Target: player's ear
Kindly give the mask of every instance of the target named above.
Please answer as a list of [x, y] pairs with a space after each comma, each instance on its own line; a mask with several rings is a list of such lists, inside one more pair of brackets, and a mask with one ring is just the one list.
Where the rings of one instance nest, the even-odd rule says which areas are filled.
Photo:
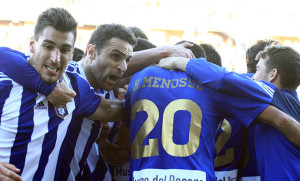
[[269, 82], [273, 83], [271, 82], [273, 82], [278, 78], [279, 78], [278, 70], [275, 68], [269, 73]]
[[36, 52], [35, 51], [35, 39], [33, 35], [30, 39], [29, 51], [32, 53]]
[[94, 60], [96, 58], [97, 52], [96, 46], [92, 44], [90, 44], [87, 46], [86, 53], [87, 51], [87, 56], [90, 60]]

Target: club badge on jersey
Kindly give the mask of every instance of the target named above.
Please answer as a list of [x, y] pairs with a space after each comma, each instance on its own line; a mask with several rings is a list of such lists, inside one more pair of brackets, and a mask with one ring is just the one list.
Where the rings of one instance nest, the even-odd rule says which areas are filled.
[[55, 106], [56, 115], [64, 119], [65, 119], [65, 117], [69, 114], [67, 109], [66, 105], [61, 105], [63, 106]]

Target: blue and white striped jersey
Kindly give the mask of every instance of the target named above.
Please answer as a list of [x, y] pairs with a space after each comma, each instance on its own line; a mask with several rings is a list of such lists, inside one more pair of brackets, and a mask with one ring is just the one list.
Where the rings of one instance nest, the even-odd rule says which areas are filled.
[[[44, 95], [30, 91], [17, 83], [9, 77], [1, 72], [0, 77], [0, 150], [0, 161], [11, 163], [21, 170], [20, 174], [23, 180], [54, 180], [55, 170], [60, 167], [58, 159], [64, 138], [67, 136], [67, 130], [71, 122], [76, 121], [71, 118], [76, 117], [84, 117], [92, 115], [95, 111], [100, 103], [101, 98], [95, 95], [94, 91], [90, 86], [87, 81], [83, 79], [77, 74], [66, 71], [59, 80], [64, 81], [77, 92], [77, 96], [71, 102], [64, 106], [56, 107], [49, 103]], [[26, 61], [26, 57], [22, 53], [17, 54], [14, 52], [1, 49], [0, 54], [2, 60], [8, 61], [12, 58], [18, 61]]]
[[[75, 119], [79, 119], [79, 121], [73, 122], [68, 131], [72, 133], [70, 137], [65, 140], [66, 150], [61, 156], [63, 161], [62, 166], [60, 170], [59, 180], [111, 180], [111, 172], [108, 164], [104, 161], [99, 153], [98, 147], [95, 142], [99, 135], [101, 130], [101, 123], [96, 122], [92, 120], [79, 118], [72, 118]], [[72, 61], [68, 64], [67, 70], [69, 71], [78, 73], [81, 76], [86, 79], [86, 76], [83, 69], [81, 65], [76, 62]], [[110, 99], [113, 95], [112, 91], [108, 92], [103, 90], [98, 90], [96, 95]], [[114, 123], [109, 123], [110, 127], [113, 127]], [[85, 171], [85, 173], [82, 172]]]

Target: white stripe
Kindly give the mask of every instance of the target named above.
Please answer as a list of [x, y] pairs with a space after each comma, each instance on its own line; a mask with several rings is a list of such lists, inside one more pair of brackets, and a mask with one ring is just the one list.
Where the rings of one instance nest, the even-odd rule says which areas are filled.
[[[49, 156], [49, 159], [47, 164], [45, 168], [44, 176], [43, 176], [42, 180], [46, 181], [53, 180], [54, 178], [57, 164], [58, 156], [59, 155], [62, 144], [63, 141], [65, 137], [70, 123], [72, 119], [72, 114], [75, 108], [75, 102], [73, 98], [73, 101], [68, 103], [67, 104], [66, 106], [68, 110], [69, 115], [59, 124], [57, 131], [57, 137], [54, 149], [53, 150]], [[70, 80], [66, 74], [64, 73], [61, 78], [64, 80], [69, 87], [72, 87]]]
[[95, 169], [99, 158], [98, 154], [99, 156], [98, 152], [99, 154], [98, 149], [98, 147], [96, 143], [94, 143], [91, 149], [90, 154], [89, 154], [87, 159], [87, 163], [91, 172], [92, 173]]
[[215, 174], [216, 180], [229, 181], [233, 180], [237, 180], [237, 176], [238, 170], [236, 169], [228, 171], [215, 171]]
[[265, 90], [266, 93], [271, 97], [273, 97], [274, 91], [274, 90], [267, 85], [261, 82], [255, 81], [263, 90]]
[[0, 81], [8, 81], [6, 80], [11, 81], [13, 80], [9, 78], [1, 78], [0, 76]]
[[0, 135], [0, 162], [9, 162], [11, 150], [12, 147], [17, 133], [18, 126], [19, 114], [21, 106], [21, 101], [22, 97], [23, 87], [19, 85], [14, 85], [11, 90], [10, 94], [3, 107], [3, 111], [1, 116]]
[[[48, 111], [48, 101], [47, 101], [45, 96], [41, 94], [36, 98], [36, 106], [34, 106], [34, 114], [33, 118], [34, 124], [33, 132], [32, 133], [31, 140], [28, 144], [28, 149], [25, 161], [24, 169], [22, 173], [22, 178], [25, 180], [32, 180], [35, 172], [37, 171], [40, 159], [42, 152], [42, 147], [45, 135], [48, 131], [48, 126], [49, 118]], [[47, 109], [35, 109], [35, 108], [41, 104], [41, 101], [43, 101], [45, 106]]]
[[243, 177], [239, 178], [239, 181], [261, 181], [261, 180], [260, 176], [254, 176], [252, 177]]
[[75, 181], [75, 177], [79, 172], [80, 171], [79, 162], [81, 159], [86, 148], [89, 136], [91, 135], [92, 126], [94, 122], [95, 121], [89, 120], [85, 118], [84, 120], [83, 118], [83, 123], [82, 123], [80, 132], [77, 139], [74, 152], [74, 155], [70, 164], [71, 169], [70, 172], [68, 180], [73, 180], [71, 179], [72, 177]]

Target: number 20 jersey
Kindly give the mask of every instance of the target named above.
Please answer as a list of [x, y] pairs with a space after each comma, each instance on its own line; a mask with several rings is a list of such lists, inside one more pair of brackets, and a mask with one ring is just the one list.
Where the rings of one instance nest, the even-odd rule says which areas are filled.
[[213, 162], [215, 155], [215, 136], [218, 128], [223, 119], [227, 117], [235, 117], [243, 122], [247, 126], [251, 124], [254, 118], [268, 106], [271, 98], [262, 103], [240, 98], [230, 96], [216, 91], [198, 84], [183, 72], [165, 70], [161, 68], [153, 66], [145, 69], [133, 75], [127, 91], [125, 104], [125, 121], [130, 128], [131, 159], [130, 166], [130, 180], [168, 181], [191, 180], [215, 180]]

